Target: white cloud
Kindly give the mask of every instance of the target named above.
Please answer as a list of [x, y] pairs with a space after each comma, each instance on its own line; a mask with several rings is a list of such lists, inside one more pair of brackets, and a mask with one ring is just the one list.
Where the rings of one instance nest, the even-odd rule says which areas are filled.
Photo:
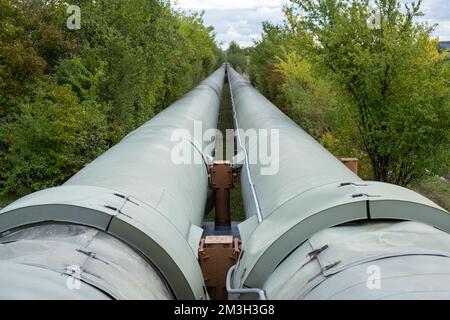
[[243, 10], [254, 9], [260, 7], [281, 7], [283, 0], [210, 0], [206, 1], [198, 0], [176, 0], [177, 6], [185, 9], [194, 10], [206, 10], [210, 9], [223, 10]]
[[241, 34], [236, 31], [236, 29], [232, 26], [231, 26], [228, 28], [228, 32], [227, 30], [226, 35], [232, 38], [240, 38], [241, 36]]
[[442, 41], [450, 41], [450, 20], [448, 21], [435, 22], [439, 24], [438, 25], [435, 30], [434, 34]]
[[283, 20], [282, 6], [288, 0], [211, 0], [207, 1], [195, 0], [178, 0], [176, 7], [186, 10], [195, 11], [205, 11], [204, 20], [206, 25], [210, 25], [214, 26], [218, 42], [221, 43], [223, 48], [227, 48], [229, 43], [234, 40], [243, 47], [247, 47], [253, 45], [254, 41], [261, 39], [262, 25], [262, 21], [271, 21], [274, 23], [281, 23]]

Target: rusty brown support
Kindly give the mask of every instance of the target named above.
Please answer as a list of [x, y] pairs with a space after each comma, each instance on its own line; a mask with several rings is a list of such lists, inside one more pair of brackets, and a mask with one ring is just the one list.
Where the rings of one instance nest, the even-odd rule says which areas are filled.
[[210, 168], [209, 185], [214, 191], [215, 207], [215, 225], [216, 229], [225, 228], [231, 228], [230, 198], [230, 190], [232, 189], [235, 175], [232, 167], [230, 161], [215, 161]]
[[[214, 300], [227, 300], [228, 296], [226, 288], [226, 278], [228, 270], [236, 263], [239, 255], [240, 245], [240, 241], [231, 235], [215, 235], [201, 239], [199, 249], [199, 261], [210, 298]], [[231, 232], [230, 192], [234, 185], [240, 178], [239, 168], [234, 168], [230, 161], [216, 161], [209, 167], [209, 187], [214, 191], [215, 213], [215, 229], [226, 233]]]
[[236, 263], [239, 256], [240, 248], [240, 244], [239, 240], [230, 235], [231, 236], [208, 236], [200, 241], [199, 256], [199, 261], [203, 274], [208, 293], [211, 299], [216, 300], [227, 300], [228, 296], [226, 289], [226, 276], [229, 269], [232, 266]]
[[345, 165], [353, 172], [357, 175], [358, 173], [358, 159], [356, 158], [340, 158], [341, 162]]

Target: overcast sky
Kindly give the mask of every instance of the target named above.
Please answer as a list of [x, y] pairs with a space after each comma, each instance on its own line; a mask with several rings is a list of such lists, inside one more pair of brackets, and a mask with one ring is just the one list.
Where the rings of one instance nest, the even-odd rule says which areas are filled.
[[[222, 47], [227, 48], [230, 41], [235, 39], [242, 47], [251, 46], [255, 40], [260, 39], [262, 21], [269, 21], [273, 23], [282, 23], [284, 18], [281, 7], [289, 1], [285, 0], [172, 0], [173, 3], [177, 2], [176, 6], [183, 9], [193, 11], [198, 11], [205, 10], [204, 20], [206, 25], [213, 25], [216, 31], [218, 41], [223, 43]], [[423, 0], [422, 5], [422, 11], [426, 14], [423, 18], [431, 24], [439, 24], [435, 31], [435, 35], [440, 37], [441, 41], [450, 41], [450, 0]], [[401, 0], [401, 2], [412, 2], [405, 0]]]

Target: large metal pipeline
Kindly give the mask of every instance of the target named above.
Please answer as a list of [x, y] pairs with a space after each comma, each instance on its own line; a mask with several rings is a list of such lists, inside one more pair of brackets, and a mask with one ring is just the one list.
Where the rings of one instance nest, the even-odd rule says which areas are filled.
[[[216, 129], [221, 95], [224, 79], [223, 66], [202, 83], [144, 125], [133, 132], [78, 173], [62, 186], [41, 191], [22, 198], [0, 211], [0, 298], [55, 298], [184, 299], [207, 299], [207, 295], [201, 271], [197, 261], [198, 244], [203, 231], [200, 227], [204, 213], [208, 188], [207, 155], [203, 154], [205, 143], [202, 138], [195, 135], [195, 123], [201, 124], [203, 130]], [[183, 164], [173, 162], [173, 148], [191, 150], [202, 161]], [[185, 133], [185, 137], [180, 140], [173, 139], [173, 133], [178, 131]]]
[[[241, 181], [247, 220], [239, 225], [243, 246], [239, 261], [229, 274], [228, 286], [236, 298], [311, 299], [450, 298], [450, 217], [446, 211], [427, 199], [407, 189], [383, 183], [362, 181], [266, 99], [230, 67], [228, 73], [240, 151], [244, 159]], [[197, 247], [202, 231], [200, 226], [205, 208], [208, 187], [206, 163], [175, 164], [172, 158], [174, 149], [189, 149], [206, 162], [210, 154], [203, 154], [206, 142], [195, 134], [195, 123], [201, 123], [203, 130], [216, 128], [224, 71], [222, 67], [196, 88], [82, 170], [62, 186], [42, 191], [20, 199], [0, 212], [0, 298], [137, 299], [206, 299], [207, 295], [197, 259]], [[277, 170], [267, 170], [266, 163], [251, 160], [265, 141], [248, 139], [245, 130], [265, 130], [279, 150], [271, 160]], [[187, 134], [187, 138], [175, 141], [172, 134], [179, 129]]]
[[[426, 198], [410, 190], [386, 183], [363, 181], [352, 172], [263, 96], [230, 66], [228, 72], [236, 126], [244, 131], [254, 129], [267, 131], [269, 136], [277, 143], [279, 151], [271, 161], [277, 165], [278, 171], [268, 175], [261, 161], [251, 162], [245, 157], [247, 170], [242, 170], [241, 183], [247, 220], [239, 225], [243, 244], [241, 256], [236, 266], [229, 270], [228, 287], [235, 298], [308, 299], [450, 298], [450, 216], [445, 210]], [[247, 155], [258, 155], [260, 143], [250, 139], [241, 138], [243, 153]]]

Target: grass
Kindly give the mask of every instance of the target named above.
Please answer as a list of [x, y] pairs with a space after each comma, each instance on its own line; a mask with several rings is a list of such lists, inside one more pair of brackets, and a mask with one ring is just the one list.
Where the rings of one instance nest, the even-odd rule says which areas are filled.
[[[231, 220], [234, 221], [244, 221], [245, 219], [245, 215], [242, 197], [241, 192], [240, 184], [239, 183], [235, 185], [235, 186], [231, 191], [230, 198], [230, 202]], [[215, 213], [215, 209], [213, 208], [204, 218], [205, 221], [214, 221]]]
[[[223, 154], [226, 155], [226, 129], [234, 129], [232, 114], [232, 110], [230, 93], [227, 81], [224, 86], [222, 97], [221, 104], [218, 127], [224, 136], [224, 140], [222, 144]], [[237, 183], [230, 193], [230, 203], [231, 219], [234, 221], [241, 221], [245, 220], [245, 216], [243, 202], [241, 192], [240, 184]], [[210, 221], [214, 220], [215, 211], [214, 209], [205, 216], [205, 220]], [[222, 147], [220, 143], [218, 143], [218, 148]]]
[[429, 177], [412, 186], [412, 189], [433, 201], [448, 211], [450, 211], [450, 184], [449, 180], [445, 181], [438, 177]]

